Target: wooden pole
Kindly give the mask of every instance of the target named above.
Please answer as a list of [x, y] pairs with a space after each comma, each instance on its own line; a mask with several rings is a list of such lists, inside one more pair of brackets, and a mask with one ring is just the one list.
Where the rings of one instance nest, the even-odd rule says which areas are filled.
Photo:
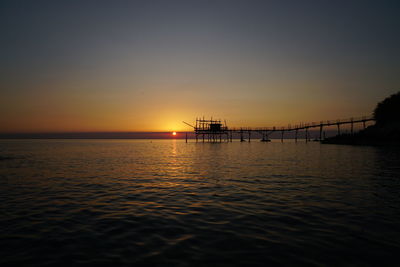
[[353, 135], [353, 120], [351, 120], [351, 135]]
[[322, 140], [322, 136], [323, 126], [321, 122], [320, 129], [319, 139]]
[[308, 128], [304, 129], [306, 130], [305, 134], [306, 132], [306, 137], [305, 135], [306, 139], [306, 144], [308, 141]]

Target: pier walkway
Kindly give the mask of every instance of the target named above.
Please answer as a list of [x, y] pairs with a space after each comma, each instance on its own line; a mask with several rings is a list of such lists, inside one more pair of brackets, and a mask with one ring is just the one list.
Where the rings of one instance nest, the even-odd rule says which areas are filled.
[[200, 140], [211, 142], [220, 142], [225, 141], [232, 142], [233, 134], [240, 134], [240, 141], [245, 141], [245, 135], [250, 142], [251, 140], [252, 133], [260, 134], [262, 137], [261, 141], [270, 141], [268, 138], [271, 133], [278, 132], [281, 134], [281, 141], [283, 142], [285, 132], [294, 132], [296, 141], [297, 141], [299, 132], [304, 130], [306, 142], [309, 140], [308, 130], [314, 128], [319, 129], [319, 140], [322, 140], [324, 127], [336, 126], [338, 135], [341, 135], [341, 126], [346, 125], [350, 125], [350, 133], [354, 134], [354, 125], [358, 123], [362, 124], [364, 130], [366, 127], [366, 123], [375, 120], [373, 116], [364, 116], [362, 117], [322, 121], [318, 122], [304, 123], [293, 125], [289, 125], [285, 127], [242, 127], [228, 128], [225, 121], [223, 124], [221, 120], [214, 120], [196, 119], [196, 125], [194, 126], [184, 122], [186, 124], [194, 128], [196, 142]]

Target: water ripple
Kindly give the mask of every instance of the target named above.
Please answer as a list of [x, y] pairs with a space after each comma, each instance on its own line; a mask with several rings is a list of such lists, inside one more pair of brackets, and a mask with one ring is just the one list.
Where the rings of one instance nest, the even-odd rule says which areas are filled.
[[0, 264], [5, 265], [18, 264], [34, 266], [59, 265], [87, 265], [206, 266], [325, 265], [381, 265], [395, 258], [400, 247], [400, 184], [399, 151], [379, 148], [362, 148], [342, 146], [324, 146], [317, 143], [305, 144], [256, 143], [246, 144], [234, 143], [218, 145], [186, 143], [175, 141], [89, 141], [35, 140], [30, 142], [0, 141], [0, 148], [7, 153], [0, 157], [0, 222], [1, 240]]

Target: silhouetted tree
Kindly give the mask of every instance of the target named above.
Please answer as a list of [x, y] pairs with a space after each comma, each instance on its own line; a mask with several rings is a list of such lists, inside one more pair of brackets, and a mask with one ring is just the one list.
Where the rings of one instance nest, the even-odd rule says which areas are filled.
[[399, 123], [400, 121], [400, 92], [397, 93], [392, 95], [386, 98], [382, 101], [378, 103], [374, 111], [374, 115], [376, 122], [377, 125], [382, 125], [380, 126], [390, 123]]

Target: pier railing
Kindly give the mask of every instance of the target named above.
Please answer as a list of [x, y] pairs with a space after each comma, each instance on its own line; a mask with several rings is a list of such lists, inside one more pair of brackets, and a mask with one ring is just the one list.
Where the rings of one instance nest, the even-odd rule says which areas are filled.
[[[306, 143], [309, 139], [309, 129], [314, 128], [319, 128], [319, 138], [315, 140], [322, 140], [324, 127], [332, 126], [336, 126], [338, 135], [341, 135], [341, 126], [348, 124], [350, 125], [350, 133], [353, 134], [354, 124], [358, 123], [362, 123], [364, 130], [366, 127], [366, 122], [375, 120], [373, 116], [364, 116], [360, 117], [354, 117], [346, 119], [326, 120], [326, 121], [303, 123], [278, 127], [237, 127], [231, 128], [226, 126], [226, 122], [221, 124], [221, 120], [212, 120], [196, 119], [196, 126], [193, 126], [185, 122], [184, 123], [194, 128], [196, 143], [200, 138], [204, 143], [207, 139], [208, 142], [217, 142], [228, 141], [232, 142], [233, 134], [240, 134], [240, 141], [245, 141], [245, 135], [249, 142], [251, 141], [251, 136], [253, 132], [261, 135], [262, 137], [261, 141], [269, 141], [269, 135], [274, 132], [280, 132], [282, 143], [284, 139], [284, 133], [293, 131], [296, 142], [300, 131], [304, 130]], [[186, 140], [187, 142], [187, 135]]]
[[230, 131], [238, 132], [243, 131], [259, 131], [257, 132], [266, 131], [272, 132], [277, 131], [291, 131], [302, 130], [311, 128], [315, 128], [329, 126], [338, 126], [346, 124], [354, 125], [352, 124], [357, 123], [363, 123], [365, 128], [365, 123], [369, 121], [373, 121], [375, 120], [373, 116], [364, 116], [360, 117], [354, 117], [346, 119], [329, 120], [317, 122], [301, 123], [293, 125], [290, 124], [286, 126], [275, 127], [277, 126], [269, 127], [237, 127], [229, 128]]

